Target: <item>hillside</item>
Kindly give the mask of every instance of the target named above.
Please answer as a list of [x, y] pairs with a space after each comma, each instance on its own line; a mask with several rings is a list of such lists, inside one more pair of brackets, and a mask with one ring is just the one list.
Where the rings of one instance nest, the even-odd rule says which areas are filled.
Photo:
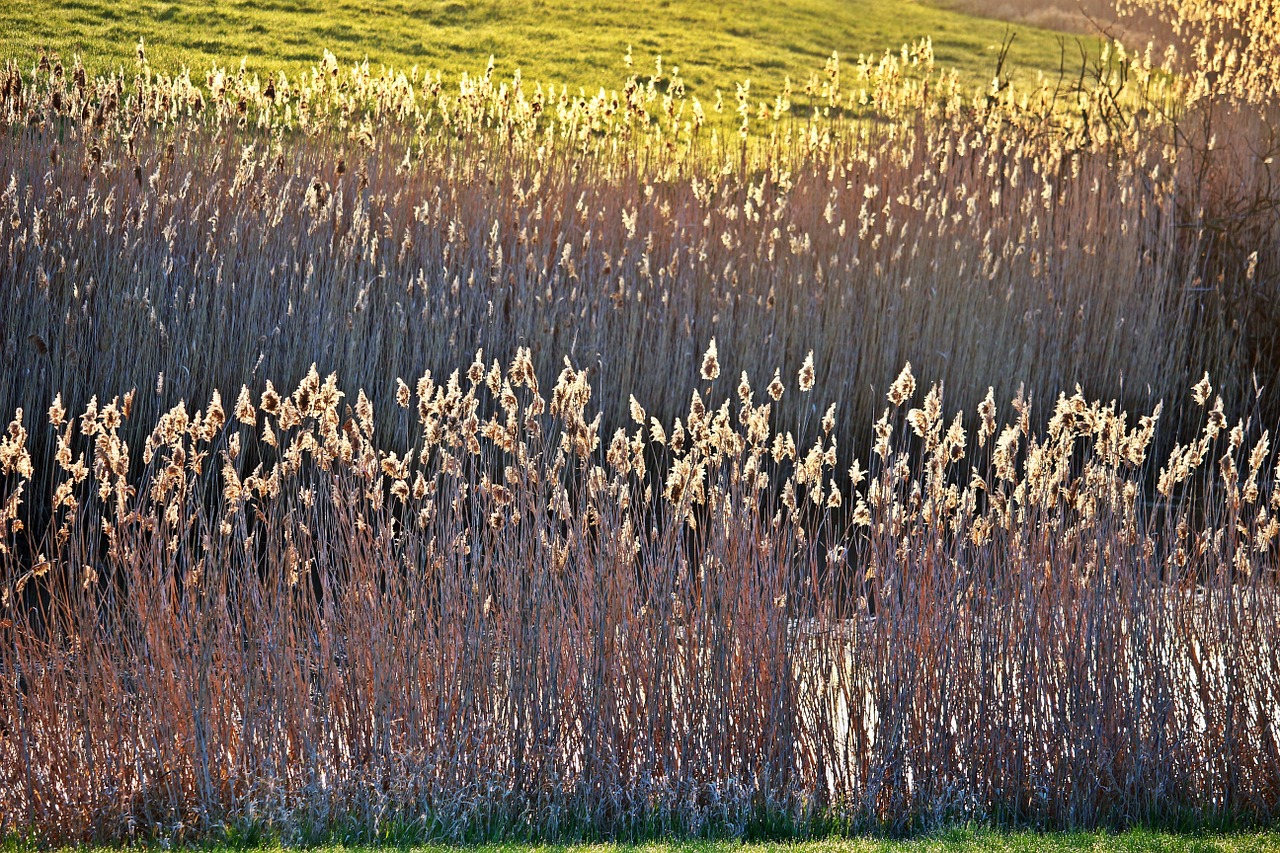
[[[990, 76], [1007, 24], [922, 3], [893, 0], [720, 0], [661, 0], [648, 6], [619, 0], [552, 3], [541, 0], [342, 0], [336, 4], [314, 0], [219, 0], [215, 3], [89, 0], [52, 3], [39, 0], [13, 0], [0, 6], [0, 52], [29, 64], [42, 46], [68, 56], [79, 49], [94, 71], [134, 67], [135, 45], [143, 37], [153, 67], [172, 71], [183, 65], [201, 73], [212, 63], [235, 67], [244, 58], [250, 70], [295, 73], [308, 69], [328, 48], [344, 63], [361, 61], [442, 71], [447, 75], [482, 69], [491, 54], [503, 76], [519, 66], [527, 80], [594, 88], [624, 81], [623, 57], [630, 45], [639, 68], [647, 68], [661, 55], [667, 70], [677, 65], [692, 92], [710, 98], [718, 87], [731, 95], [737, 82], [750, 78], [753, 91], [768, 98], [789, 75], [798, 86], [836, 50], [845, 58], [879, 54], [925, 36], [932, 37], [939, 65], [956, 68], [978, 84]], [[1016, 74], [1057, 73], [1065, 45], [1068, 60], [1080, 55], [1070, 37], [1016, 23], [1017, 36], [1008, 60]]]

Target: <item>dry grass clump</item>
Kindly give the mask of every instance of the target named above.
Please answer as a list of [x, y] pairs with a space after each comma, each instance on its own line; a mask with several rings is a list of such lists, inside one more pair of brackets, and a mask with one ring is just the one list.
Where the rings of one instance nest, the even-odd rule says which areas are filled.
[[[1059, 397], [1042, 429], [1024, 398], [1003, 415], [990, 396], [974, 413], [949, 412], [939, 385], [918, 394], [909, 366], [892, 386], [870, 455], [838, 468], [832, 410], [810, 446], [778, 414], [778, 397], [820, 401], [805, 371], [759, 390], [747, 376], [704, 378], [681, 419], [661, 422], [632, 399], [630, 426], [604, 434], [586, 372], [568, 364], [543, 392], [527, 349], [505, 367], [478, 354], [468, 370], [399, 383], [389, 412], [312, 370], [291, 394], [266, 385], [167, 411], [138, 443], [122, 439], [148, 392], [70, 412], [56, 399], [45, 419], [17, 412], [0, 447], [5, 526], [0, 537], [0, 824], [58, 840], [147, 837], [178, 839], [245, 826], [299, 841], [332, 836], [434, 838], [731, 833], [985, 820], [1080, 826], [1233, 818], [1273, 820], [1280, 789], [1276, 460], [1267, 431], [1228, 419], [1205, 379], [1195, 390], [1204, 427], [1162, 461], [1149, 457], [1161, 410], [1137, 419], [1079, 395]], [[32, 432], [56, 438], [52, 493], [33, 492]], [[43, 538], [21, 524], [23, 505], [52, 502], [53, 524]], [[379, 419], [407, 423], [412, 440], [389, 448], [375, 441]], [[1156, 500], [1145, 499], [1143, 482], [1158, 471]]]

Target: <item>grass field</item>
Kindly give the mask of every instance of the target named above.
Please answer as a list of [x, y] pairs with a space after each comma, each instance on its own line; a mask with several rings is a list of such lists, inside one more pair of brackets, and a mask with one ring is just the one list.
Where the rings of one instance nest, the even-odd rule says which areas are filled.
[[[344, 63], [362, 61], [454, 73], [481, 70], [492, 54], [502, 76], [519, 66], [528, 81], [593, 88], [626, 77], [622, 59], [629, 45], [642, 75], [661, 54], [666, 70], [678, 65], [687, 84], [705, 100], [718, 88], [731, 97], [735, 84], [749, 78], [754, 91], [771, 98], [789, 75], [798, 86], [835, 51], [848, 58], [878, 54], [931, 35], [939, 65], [956, 68], [977, 82], [990, 76], [1006, 24], [907, 0], [717, 0], [657, 0], [649, 5], [622, 0], [551, 2], [544, 0], [350, 0], [219, 0], [209, 3], [138, 0], [73, 0], [59, 3], [13, 0], [0, 5], [0, 53], [31, 59], [42, 45], [67, 57], [80, 49], [93, 72], [121, 66], [132, 73], [135, 47], [141, 36], [155, 68], [175, 70], [182, 64], [201, 74], [212, 62], [235, 68], [243, 57], [253, 71], [304, 72], [328, 49]], [[1019, 24], [1009, 63], [1020, 74], [1057, 73], [1063, 35]], [[1078, 48], [1067, 38], [1067, 59], [1078, 59]]]

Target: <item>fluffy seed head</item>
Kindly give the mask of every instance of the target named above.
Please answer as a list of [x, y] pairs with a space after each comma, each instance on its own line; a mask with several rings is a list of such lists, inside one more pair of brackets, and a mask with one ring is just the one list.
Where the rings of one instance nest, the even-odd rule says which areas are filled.
[[1193, 398], [1196, 403], [1201, 406], [1205, 405], [1212, 391], [1212, 387], [1207, 370], [1201, 380], [1192, 389]]
[[807, 393], [813, 388], [815, 381], [815, 372], [813, 358], [813, 352], [811, 349], [807, 355], [798, 374], [798, 382], [801, 393]]
[[915, 379], [911, 371], [911, 366], [909, 360], [890, 387], [887, 397], [890, 404], [896, 407], [901, 405], [907, 401], [913, 396], [915, 388]]
[[772, 400], [776, 401], [780, 400], [785, 390], [780, 378], [780, 370], [775, 369], [775, 374], [771, 382], [767, 388], [767, 392]]
[[720, 367], [718, 359], [718, 352], [715, 339], [713, 337], [703, 358], [701, 369], [701, 376], [703, 380], [712, 381], [716, 379], [720, 374]]

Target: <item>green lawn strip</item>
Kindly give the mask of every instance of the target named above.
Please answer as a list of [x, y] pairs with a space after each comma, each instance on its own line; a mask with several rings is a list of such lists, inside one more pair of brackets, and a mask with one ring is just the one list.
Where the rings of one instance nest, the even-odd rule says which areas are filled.
[[[660, 0], [647, 4], [626, 0], [207, 0], [202, 2], [151, 0], [11, 0], [0, 4], [0, 53], [29, 65], [41, 46], [67, 57], [80, 50], [92, 72], [121, 68], [132, 74], [137, 39], [145, 38], [152, 67], [163, 72], [186, 66], [201, 74], [214, 63], [236, 69], [243, 58], [250, 70], [263, 74], [282, 70], [291, 75], [305, 71], [329, 48], [344, 64], [368, 59], [371, 64], [444, 72], [447, 81], [463, 71], [481, 72], [492, 54], [499, 74], [507, 77], [519, 66], [526, 80], [595, 90], [620, 86], [628, 74], [621, 61], [630, 44], [639, 75], [649, 74], [660, 54], [666, 71], [677, 65], [691, 91], [709, 104], [719, 88], [731, 105], [736, 83], [750, 78], [753, 97], [773, 98], [789, 75], [798, 93], [834, 50], [849, 62], [931, 36], [939, 67], [957, 69], [975, 86], [990, 79], [1007, 24], [942, 9], [916, 0]], [[1007, 68], [1026, 82], [1041, 72], [1056, 76], [1065, 50], [1068, 66], [1079, 65], [1080, 49], [1075, 37], [1017, 25]], [[1085, 49], [1096, 49], [1096, 39], [1080, 36]]]
[[[328, 846], [305, 848], [320, 853], [372, 853], [392, 849], [424, 853], [737, 853], [934, 853], [965, 851], [1000, 853], [1097, 853], [1257, 853], [1280, 850], [1280, 831], [1219, 834], [1211, 833], [1180, 834], [1135, 830], [1117, 834], [1102, 832], [1053, 833], [977, 831], [964, 829], [899, 840], [866, 837], [794, 843], [756, 843], [688, 841], [659, 842], [640, 844], [542, 845], [510, 844], [460, 847], [448, 845], [401, 847]], [[271, 853], [296, 848], [227, 846], [192, 847], [200, 853]], [[117, 853], [124, 848], [116, 847], [63, 848], [64, 853]], [[0, 850], [22, 853], [38, 849], [11, 842], [0, 846]]]
[[[811, 853], [950, 853], [954, 851], [999, 851], [1005, 853], [1071, 851], [1134, 853], [1186, 853], [1280, 851], [1280, 833], [1185, 835], [1138, 831], [1115, 834], [1086, 832], [1042, 834], [1031, 832], [1000, 832], [959, 830], [904, 840], [861, 838], [795, 843], [758, 843], [712, 842], [660, 843], [637, 845], [554, 846], [540, 847], [513, 845], [477, 848], [488, 853], [654, 853]], [[450, 847], [427, 848], [434, 853], [450, 853]]]

